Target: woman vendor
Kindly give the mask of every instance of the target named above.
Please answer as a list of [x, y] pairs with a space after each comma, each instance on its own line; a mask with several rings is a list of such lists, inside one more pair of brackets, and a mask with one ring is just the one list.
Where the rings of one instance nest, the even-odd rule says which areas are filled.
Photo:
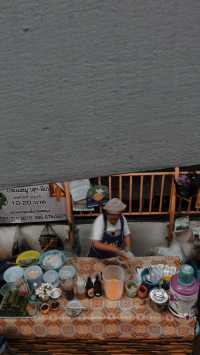
[[89, 254], [89, 257], [106, 258], [117, 256], [125, 256], [127, 251], [129, 252], [131, 248], [131, 235], [126, 218], [122, 214], [126, 207], [126, 206], [121, 200], [117, 198], [113, 198], [107, 202], [107, 203], [104, 207], [104, 212], [97, 217], [93, 224], [92, 230], [91, 241], [91, 246]]

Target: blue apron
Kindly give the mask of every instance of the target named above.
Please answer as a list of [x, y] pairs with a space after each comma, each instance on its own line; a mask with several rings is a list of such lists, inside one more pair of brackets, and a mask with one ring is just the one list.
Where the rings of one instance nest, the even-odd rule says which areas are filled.
[[[111, 233], [113, 232], [109, 232], [105, 229], [107, 229], [107, 219], [105, 215], [103, 215], [104, 217], [104, 230], [103, 237], [101, 241], [102, 243], [109, 244], [113, 244], [119, 248], [121, 248], [122, 245], [124, 240], [124, 220], [122, 216], [120, 218], [121, 227], [120, 234], [116, 236]], [[115, 253], [107, 251], [96, 249], [93, 245], [91, 248], [88, 256], [91, 257], [102, 258], [106, 258], [115, 257], [116, 255]]]

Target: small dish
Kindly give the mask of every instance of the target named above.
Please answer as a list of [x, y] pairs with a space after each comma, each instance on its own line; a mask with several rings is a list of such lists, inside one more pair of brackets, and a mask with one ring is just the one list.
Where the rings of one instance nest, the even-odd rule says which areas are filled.
[[57, 299], [61, 296], [62, 292], [60, 288], [54, 288], [50, 293], [50, 297], [53, 299]]
[[85, 309], [78, 300], [73, 300], [69, 302], [68, 303], [65, 307], [64, 306], [65, 311], [68, 316], [75, 317], [79, 315], [82, 311], [84, 309]]
[[60, 307], [60, 306], [59, 302], [55, 301], [51, 303], [51, 310], [55, 311], [56, 310]]
[[40, 310], [42, 314], [48, 314], [50, 309], [49, 304], [47, 303], [43, 303], [42, 305], [41, 303]]

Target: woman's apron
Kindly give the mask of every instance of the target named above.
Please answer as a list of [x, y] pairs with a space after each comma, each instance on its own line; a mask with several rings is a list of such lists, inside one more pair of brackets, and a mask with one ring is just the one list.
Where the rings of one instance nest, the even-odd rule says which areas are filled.
[[[111, 244], [116, 246], [120, 249], [122, 245], [124, 240], [124, 220], [122, 216], [120, 218], [121, 227], [120, 234], [116, 236], [111, 233], [113, 232], [109, 232], [105, 229], [107, 229], [107, 219], [105, 215], [104, 216], [104, 230], [103, 237], [101, 241], [103, 243], [111, 245]], [[97, 249], [92, 245], [88, 256], [91, 257], [102, 258], [106, 258], [115, 257], [116, 255], [116, 253], [111, 252]]]

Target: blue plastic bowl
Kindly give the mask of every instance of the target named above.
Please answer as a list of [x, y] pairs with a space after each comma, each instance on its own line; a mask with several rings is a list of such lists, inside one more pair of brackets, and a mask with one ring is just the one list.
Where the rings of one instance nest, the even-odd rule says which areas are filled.
[[4, 272], [3, 276], [4, 280], [8, 283], [14, 283], [20, 280], [21, 279], [23, 279], [24, 273], [23, 269], [22, 268], [17, 266], [14, 266], [9, 268]]
[[158, 285], [160, 281], [160, 280], [156, 282], [153, 282], [146, 279], [146, 275], [150, 274], [149, 273], [149, 269], [147, 268], [145, 268], [141, 273], [142, 284], [148, 288], [150, 290], [158, 286]]
[[[65, 261], [65, 257], [64, 252], [56, 249], [52, 249], [52, 250], [42, 253], [39, 260], [40, 265], [45, 271], [50, 270], [58, 270], [63, 266]], [[54, 259], [56, 259], [57, 262], [55, 263]], [[52, 258], [52, 262], [50, 262], [50, 261]], [[49, 260], [48, 264], [47, 261], [48, 260]]]

